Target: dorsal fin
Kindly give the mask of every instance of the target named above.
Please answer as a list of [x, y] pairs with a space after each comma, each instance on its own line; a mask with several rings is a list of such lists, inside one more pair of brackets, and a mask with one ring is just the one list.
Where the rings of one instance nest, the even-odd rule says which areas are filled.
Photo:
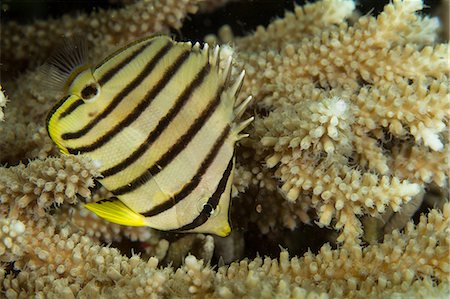
[[44, 76], [44, 84], [46, 88], [56, 93], [65, 91], [70, 84], [70, 81], [80, 72], [88, 67], [87, 58], [88, 51], [86, 41], [80, 36], [77, 36], [68, 38], [64, 37], [61, 43], [51, 55], [41, 69]]

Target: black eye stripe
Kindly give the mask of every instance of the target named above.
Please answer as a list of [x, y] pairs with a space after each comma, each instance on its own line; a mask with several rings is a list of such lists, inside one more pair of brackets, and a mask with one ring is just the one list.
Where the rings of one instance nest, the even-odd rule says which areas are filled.
[[78, 99], [72, 103], [67, 109], [60, 114], [59, 119], [61, 119], [72, 113], [75, 109], [84, 104], [84, 101], [82, 99]]
[[81, 93], [81, 97], [86, 100], [87, 100], [95, 96], [98, 92], [98, 87], [96, 86], [97, 85], [93, 83], [91, 84], [86, 86], [82, 89]]

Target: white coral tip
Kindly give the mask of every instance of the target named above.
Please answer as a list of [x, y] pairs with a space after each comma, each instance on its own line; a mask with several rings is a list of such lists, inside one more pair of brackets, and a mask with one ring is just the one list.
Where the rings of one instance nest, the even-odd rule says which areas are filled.
[[336, 116], [340, 116], [344, 114], [347, 110], [348, 108], [348, 104], [343, 100], [337, 97], [334, 98], [335, 102], [334, 102], [331, 107], [332, 111], [334, 111]]
[[421, 134], [424, 141], [424, 144], [428, 146], [433, 150], [438, 151], [442, 151], [444, 146], [437, 133], [433, 132], [434, 131], [428, 128], [423, 128]]
[[13, 224], [12, 228], [16, 233], [18, 235], [23, 234], [25, 231], [25, 226], [22, 222], [18, 221]]
[[393, 2], [398, 5], [402, 5], [402, 9], [406, 10], [404, 11], [413, 12], [418, 11], [423, 9], [423, 1], [421, 0], [415, 0], [401, 1], [397, 0]]
[[414, 196], [418, 194], [421, 190], [421, 188], [419, 184], [412, 183], [414, 184], [403, 184], [402, 188], [401, 189], [403, 196]]

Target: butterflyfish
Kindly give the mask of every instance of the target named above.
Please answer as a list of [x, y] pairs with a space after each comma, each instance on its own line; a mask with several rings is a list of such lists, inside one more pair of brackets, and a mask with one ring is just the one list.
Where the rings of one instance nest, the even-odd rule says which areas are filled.
[[[231, 186], [235, 164], [235, 143], [246, 135], [241, 132], [254, 119], [240, 120], [252, 97], [236, 100], [245, 75], [243, 71], [232, 77], [233, 61], [231, 48], [226, 46], [210, 48], [207, 44], [177, 42], [164, 35], [142, 39], [129, 44], [115, 52], [96, 65], [77, 65], [82, 55], [66, 58], [61, 56], [56, 65], [60, 73], [67, 73], [64, 83], [64, 96], [52, 109], [47, 118], [48, 134], [63, 154], [89, 156], [102, 175], [97, 181], [114, 194], [113, 198], [85, 204], [86, 208], [108, 221], [129, 226], [146, 226], [165, 231], [210, 233], [225, 237], [230, 233], [229, 214]], [[61, 66], [61, 61], [68, 61], [68, 67]]]

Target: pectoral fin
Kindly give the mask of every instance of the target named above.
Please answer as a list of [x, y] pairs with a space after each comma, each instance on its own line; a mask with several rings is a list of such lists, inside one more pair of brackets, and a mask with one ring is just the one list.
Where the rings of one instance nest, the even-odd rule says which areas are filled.
[[111, 198], [92, 203], [84, 204], [84, 208], [85, 207], [96, 214], [96, 215], [109, 221], [115, 223], [123, 225], [132, 226], [146, 226], [145, 220], [144, 216], [132, 210], [123, 203], [123, 202], [116, 198]]

